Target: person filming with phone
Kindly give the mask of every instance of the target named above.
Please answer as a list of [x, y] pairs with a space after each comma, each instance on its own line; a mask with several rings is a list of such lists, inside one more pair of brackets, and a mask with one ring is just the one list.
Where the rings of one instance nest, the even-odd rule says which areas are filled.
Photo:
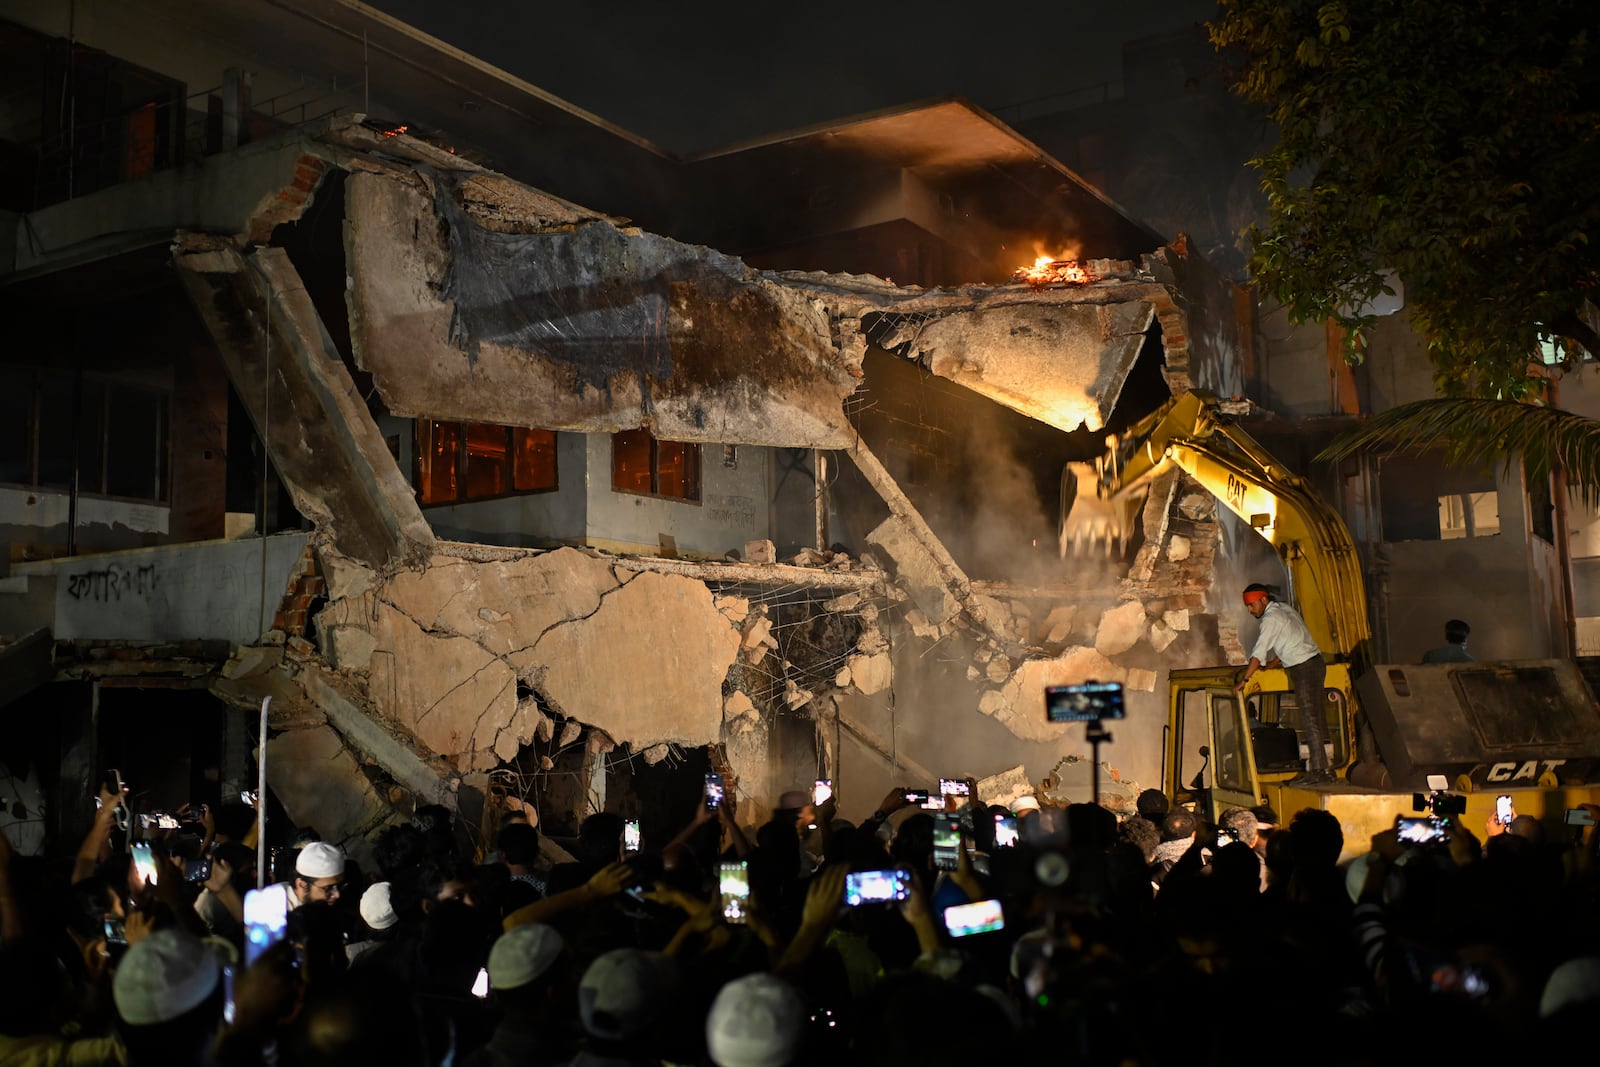
[[1288, 672], [1295, 692], [1308, 751], [1308, 770], [1288, 783], [1297, 786], [1330, 784], [1335, 780], [1327, 753], [1328, 736], [1323, 713], [1326, 666], [1320, 650], [1303, 620], [1292, 608], [1274, 600], [1266, 586], [1256, 582], [1244, 588], [1243, 601], [1250, 614], [1262, 623], [1248, 662], [1234, 689], [1235, 698], [1242, 699], [1247, 682], [1265, 665], [1281, 663]]

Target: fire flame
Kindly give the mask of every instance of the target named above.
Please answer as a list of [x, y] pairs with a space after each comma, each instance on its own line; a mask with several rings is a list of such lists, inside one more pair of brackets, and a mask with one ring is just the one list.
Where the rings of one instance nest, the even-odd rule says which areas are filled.
[[402, 124], [388, 130], [381, 131], [382, 136], [387, 137], [395, 137], [406, 133], [409, 128], [408, 124]]
[[1093, 280], [1087, 269], [1074, 259], [1057, 258], [1050, 255], [1040, 255], [1031, 265], [1018, 268], [1013, 275], [1013, 280], [1023, 282], [1035, 288], [1051, 285], [1079, 285], [1088, 284]]

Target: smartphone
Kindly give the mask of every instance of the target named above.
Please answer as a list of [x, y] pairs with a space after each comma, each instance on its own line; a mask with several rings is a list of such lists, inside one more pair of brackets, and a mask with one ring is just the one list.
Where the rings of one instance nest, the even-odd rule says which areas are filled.
[[962, 937], [1004, 929], [1004, 920], [1001, 902], [996, 898], [945, 908], [944, 917], [946, 929], [952, 937]]
[[154, 887], [158, 882], [158, 870], [149, 844], [144, 842], [135, 842], [130, 849], [135, 867], [144, 883]]
[[118, 769], [108, 769], [105, 773], [105, 790], [115, 795], [122, 795], [128, 791]]
[[941, 779], [939, 781], [939, 791], [941, 796], [951, 796], [968, 797], [970, 793], [969, 783], [964, 779]]
[[245, 941], [244, 962], [246, 969], [254, 964], [268, 948], [284, 938], [287, 924], [287, 899], [285, 886], [269, 886], [247, 891], [243, 908], [246, 933]]
[[924, 804], [930, 800], [931, 792], [927, 790], [919, 790], [907, 789], [902, 791], [906, 802], [913, 804]]
[[958, 814], [936, 814], [933, 838], [933, 852], [935, 868], [945, 870], [954, 870], [958, 867], [959, 853], [961, 846], [961, 829]]
[[1512, 796], [1503, 794], [1496, 797], [1496, 819], [1503, 826], [1508, 826], [1515, 817]]
[[124, 920], [113, 916], [105, 916], [104, 921], [104, 936], [108, 944], [127, 945]]
[[1016, 847], [1020, 842], [1020, 838], [1016, 816], [1011, 814], [997, 813], [994, 816], [994, 847], [999, 848]]
[[160, 812], [154, 812], [139, 815], [141, 828], [146, 829], [152, 828], [169, 830], [178, 829], [180, 825], [179, 820], [171, 814]]
[[1565, 809], [1564, 822], [1569, 825], [1590, 826], [1595, 824], [1593, 815], [1588, 810], [1581, 808], [1577, 809]]
[[211, 878], [213, 868], [211, 859], [207, 857], [186, 860], [184, 870], [184, 881], [193, 884], [203, 884]]
[[1122, 682], [1086, 682], [1078, 685], [1048, 686], [1045, 691], [1046, 720], [1053, 723], [1098, 721], [1104, 719], [1125, 719], [1125, 708]]
[[722, 914], [725, 921], [736, 924], [745, 924], [749, 908], [749, 889], [748, 866], [745, 861], [721, 863], [719, 880]]
[[639, 819], [626, 819], [624, 823], [623, 844], [624, 852], [639, 852], [641, 847], [641, 833]]
[[255, 807], [257, 795], [255, 791], [246, 790], [240, 793], [240, 799], [245, 805]]
[[865, 904], [901, 901], [909, 898], [911, 886], [910, 872], [902, 869], [890, 869], [847, 874], [844, 897], [847, 906], [854, 907]]
[[485, 967], [480, 967], [471, 989], [472, 996], [483, 1000], [488, 997], [490, 989], [488, 972]]
[[1419, 845], [1448, 842], [1449, 838], [1446, 821], [1436, 816], [1428, 816], [1414, 817], [1401, 815], [1396, 817], [1395, 828], [1400, 842], [1409, 845]]
[[724, 782], [721, 774], [712, 772], [705, 776], [705, 795], [706, 807], [710, 810], [716, 810], [720, 805], [724, 796]]
[[813, 805], [821, 805], [833, 796], [832, 779], [815, 779], [813, 794]]

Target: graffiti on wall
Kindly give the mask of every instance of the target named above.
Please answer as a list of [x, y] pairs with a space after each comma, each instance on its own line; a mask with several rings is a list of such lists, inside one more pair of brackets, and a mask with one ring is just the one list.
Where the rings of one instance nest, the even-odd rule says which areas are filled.
[[67, 574], [67, 594], [75, 600], [91, 600], [99, 602], [119, 602], [126, 597], [148, 598], [156, 591], [160, 578], [157, 568], [154, 564], [126, 568], [113, 563], [103, 568]]

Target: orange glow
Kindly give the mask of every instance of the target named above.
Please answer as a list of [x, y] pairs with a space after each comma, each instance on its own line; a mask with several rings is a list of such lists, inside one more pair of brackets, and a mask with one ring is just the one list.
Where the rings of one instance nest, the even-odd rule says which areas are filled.
[[406, 133], [409, 128], [408, 124], [401, 124], [389, 130], [381, 131], [383, 137], [395, 137], [400, 135]]
[[1051, 285], [1078, 285], [1087, 284], [1093, 280], [1088, 271], [1076, 259], [1060, 258], [1050, 255], [1039, 255], [1031, 265], [1020, 267], [1013, 273], [1013, 281], [1021, 281], [1035, 288]]

